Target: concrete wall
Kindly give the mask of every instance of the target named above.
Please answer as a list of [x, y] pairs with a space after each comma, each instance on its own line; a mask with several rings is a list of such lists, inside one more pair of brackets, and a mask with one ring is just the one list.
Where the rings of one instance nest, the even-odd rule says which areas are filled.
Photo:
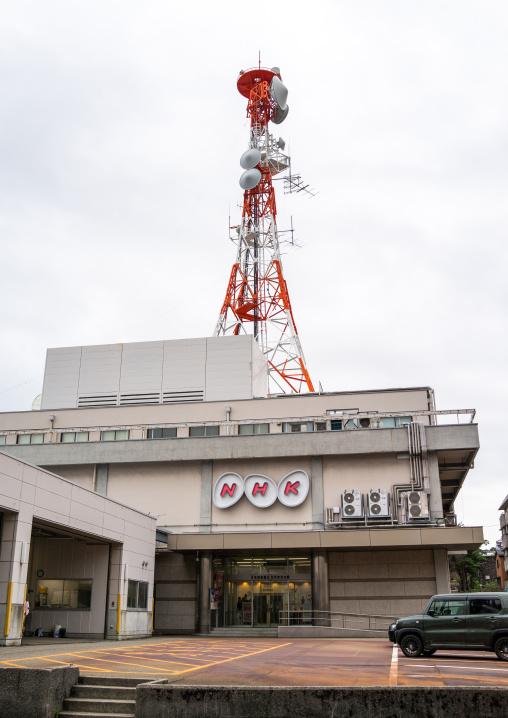
[[287, 718], [322, 718], [326, 716], [356, 718], [421, 718], [425, 716], [436, 718], [449, 718], [453, 716], [480, 716], [484, 718], [500, 718], [506, 715], [506, 703], [508, 696], [508, 689], [477, 687], [470, 688], [414, 687], [330, 687], [308, 688], [295, 686], [285, 687], [256, 687], [174, 686], [162, 681], [137, 685], [135, 718]]
[[172, 553], [161, 551], [156, 555], [155, 582], [155, 590], [156, 600], [154, 622], [154, 633], [188, 634], [195, 632], [196, 626], [197, 604], [197, 565], [195, 553], [190, 554]]
[[0, 413], [0, 432], [21, 431], [50, 431], [50, 415], [55, 415], [54, 426], [55, 431], [94, 427], [103, 428], [128, 425], [149, 425], [213, 421], [226, 421], [225, 404], [232, 406], [231, 421], [249, 420], [256, 421], [268, 420], [297, 419], [301, 417], [325, 415], [328, 410], [344, 410], [356, 408], [363, 412], [371, 411], [388, 412], [413, 412], [430, 410], [426, 388], [387, 391], [373, 391], [279, 396], [249, 400], [224, 400], [193, 404], [151, 405], [123, 407], [66, 409], [4, 413]]
[[77, 684], [79, 677], [79, 667], [63, 666], [47, 669], [3, 667], [0, 671], [0, 718], [54, 718], [57, 712], [61, 710], [65, 698], [69, 697], [73, 685]]
[[109, 498], [137, 506], [143, 512], [157, 514], [159, 525], [168, 526], [173, 530], [185, 526], [185, 530], [199, 531], [200, 515], [201, 462], [185, 462], [171, 463], [156, 462], [149, 464], [113, 464], [109, 465], [107, 492]]
[[433, 549], [421, 549], [413, 550], [401, 548], [401, 550], [359, 551], [329, 551], [330, 611], [385, 615], [397, 617], [420, 613], [427, 604], [430, 597], [437, 593], [436, 580], [436, 572]]

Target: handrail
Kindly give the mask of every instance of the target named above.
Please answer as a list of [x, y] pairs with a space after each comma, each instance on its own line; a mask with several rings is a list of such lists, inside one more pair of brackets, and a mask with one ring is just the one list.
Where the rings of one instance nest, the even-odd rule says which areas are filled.
[[365, 631], [381, 633], [385, 634], [388, 629], [389, 625], [395, 621], [397, 617], [384, 615], [372, 614], [362, 614], [346, 612], [338, 612], [315, 610], [307, 609], [309, 610], [283, 610], [279, 611], [279, 625], [284, 626], [303, 626], [308, 625], [317, 626], [334, 630], [345, 630], [359, 632]]

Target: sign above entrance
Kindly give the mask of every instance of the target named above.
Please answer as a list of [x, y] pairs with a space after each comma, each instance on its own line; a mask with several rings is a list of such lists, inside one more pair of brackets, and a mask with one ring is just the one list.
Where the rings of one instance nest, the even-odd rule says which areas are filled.
[[259, 474], [251, 474], [243, 479], [240, 475], [233, 472], [228, 472], [220, 476], [215, 485], [213, 492], [213, 502], [217, 508], [226, 509], [238, 502], [244, 494], [251, 503], [260, 508], [266, 508], [274, 504], [277, 499], [284, 505], [290, 507], [295, 507], [301, 504], [307, 497], [310, 486], [309, 478], [306, 472], [302, 470], [296, 470], [289, 473], [277, 484], [269, 477]]

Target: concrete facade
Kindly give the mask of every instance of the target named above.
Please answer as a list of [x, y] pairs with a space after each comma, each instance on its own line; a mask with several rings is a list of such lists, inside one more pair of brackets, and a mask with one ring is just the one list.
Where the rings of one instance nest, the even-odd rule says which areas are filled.
[[[203, 401], [120, 405], [121, 389], [113, 406], [79, 406], [80, 383], [95, 359], [93, 347], [84, 365], [81, 350], [77, 391], [72, 407], [0, 415], [0, 440], [9, 455], [64, 476], [101, 501], [121, 501], [157, 518], [157, 528], [169, 533], [167, 545], [156, 550], [154, 631], [177, 633], [207, 632], [219, 628], [299, 626], [305, 629], [331, 627], [337, 614], [402, 615], [421, 610], [433, 593], [449, 591], [447, 551], [479, 547], [484, 539], [480, 527], [456, 527], [452, 506], [479, 448], [478, 427], [472, 422], [475, 412], [448, 412], [464, 422], [438, 425], [432, 390], [427, 387], [374, 391], [240, 398], [233, 373], [228, 390], [228, 361], [218, 360], [216, 377], [211, 371]], [[104, 369], [121, 382], [123, 351], [148, 372], [149, 356], [165, 357], [163, 343], [149, 343], [145, 346], [106, 348]], [[71, 361], [64, 349], [47, 362], [48, 396], [58, 396], [58, 361]], [[384, 492], [388, 508], [378, 517], [369, 509], [372, 492]], [[344, 497], [349, 491], [358, 494], [358, 513], [345, 514]], [[186, 381], [187, 368], [175, 364], [172, 382]], [[101, 379], [86, 385], [89, 395], [108, 389]], [[412, 515], [409, 496], [412, 491], [421, 503], [421, 514]], [[237, 345], [240, 355], [248, 347], [244, 340]], [[67, 368], [59, 377], [65, 385]], [[132, 611], [124, 620], [135, 621]], [[77, 563], [89, 560], [83, 553]]]

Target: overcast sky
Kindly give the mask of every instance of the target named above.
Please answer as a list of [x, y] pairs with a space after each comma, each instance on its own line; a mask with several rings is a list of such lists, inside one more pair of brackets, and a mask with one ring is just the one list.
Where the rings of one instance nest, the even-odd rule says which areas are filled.
[[508, 4], [492, 0], [339, 0], [190, 3], [119, 0], [3, 0], [0, 27], [0, 148], [1, 314], [0, 411], [27, 410], [41, 390], [46, 347], [168, 339], [212, 335], [236, 252], [228, 237], [228, 216], [235, 225], [240, 217], [239, 158], [249, 141], [245, 101], [235, 89], [238, 72], [258, 64], [279, 67], [289, 91], [289, 117], [276, 131], [290, 146], [293, 168], [320, 193], [314, 198], [278, 195], [279, 229], [287, 229], [292, 216], [300, 246], [282, 257], [295, 318], [312, 379], [327, 391], [416, 386], [434, 386], [439, 409], [476, 408], [482, 447], [455, 506], [461, 521], [483, 525], [491, 543], [499, 537], [497, 508], [508, 492], [504, 454], [508, 410], [507, 329]]

